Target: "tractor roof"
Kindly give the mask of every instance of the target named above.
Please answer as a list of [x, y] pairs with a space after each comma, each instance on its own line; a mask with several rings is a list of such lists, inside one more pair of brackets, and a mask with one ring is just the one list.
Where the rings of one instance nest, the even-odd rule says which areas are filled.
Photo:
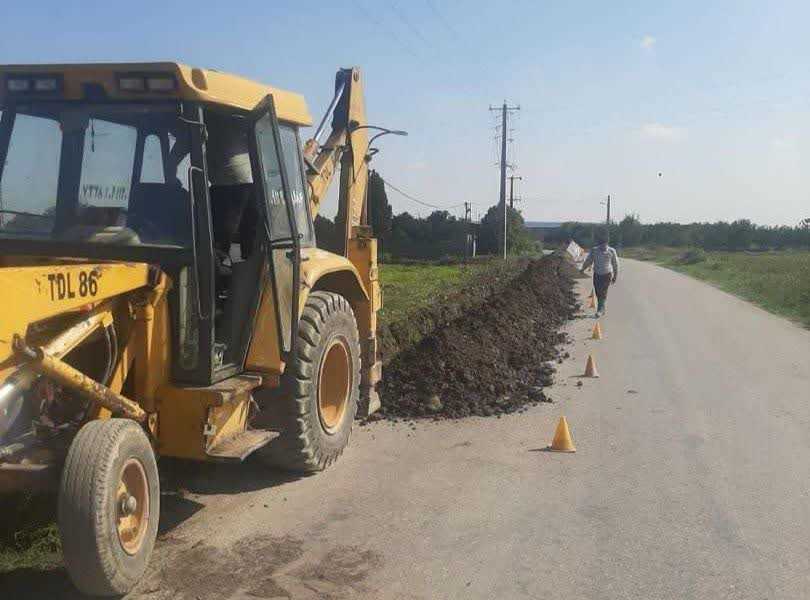
[[[0, 103], [9, 94], [6, 81], [9, 77], [53, 75], [62, 79], [59, 97], [69, 100], [84, 100], [88, 84], [102, 87], [110, 99], [120, 100], [156, 99], [170, 97], [215, 104], [227, 107], [250, 110], [269, 94], [273, 95], [278, 119], [306, 126], [312, 124], [312, 119], [302, 95], [255, 82], [241, 77], [212, 70], [197, 68], [172, 62], [150, 63], [45, 64], [31, 65], [0, 65]], [[176, 81], [176, 89], [169, 91], [129, 91], [121, 89], [120, 82], [122, 77], [139, 76], [148, 77], [156, 75], [166, 77], [170, 73]], [[43, 93], [31, 96], [38, 98], [54, 96]]]

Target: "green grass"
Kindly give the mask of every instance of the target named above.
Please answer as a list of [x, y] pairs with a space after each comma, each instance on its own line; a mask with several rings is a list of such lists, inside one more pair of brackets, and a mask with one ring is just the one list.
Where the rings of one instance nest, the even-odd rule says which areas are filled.
[[0, 574], [20, 568], [29, 568], [42, 569], [52, 567], [61, 562], [61, 547], [57, 527], [53, 520], [55, 499], [52, 495], [41, 494], [18, 493], [0, 497]]
[[437, 296], [444, 295], [461, 287], [476, 272], [483, 267], [480, 263], [470, 265], [386, 264], [380, 266], [380, 276], [383, 295], [383, 307], [379, 313], [381, 324], [389, 324], [402, 319], [409, 313], [431, 303]]
[[692, 264], [683, 264], [682, 258], [686, 249], [660, 248], [636, 248], [623, 251], [623, 256], [651, 261], [713, 284], [722, 289], [754, 303], [769, 311], [789, 318], [810, 328], [810, 251], [778, 251], [757, 253], [737, 252], [706, 252], [706, 260]]
[[0, 573], [12, 571], [19, 568], [47, 569], [61, 563], [61, 545], [57, 528], [54, 523], [31, 531], [20, 532], [13, 545], [6, 546], [0, 549]]

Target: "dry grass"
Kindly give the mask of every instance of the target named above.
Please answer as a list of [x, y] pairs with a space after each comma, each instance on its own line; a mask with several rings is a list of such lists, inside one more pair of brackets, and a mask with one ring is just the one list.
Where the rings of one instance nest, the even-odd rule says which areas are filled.
[[722, 289], [752, 302], [772, 312], [792, 319], [810, 329], [810, 251], [738, 252], [705, 252], [705, 260], [689, 264], [681, 258], [687, 250], [670, 248], [650, 249], [627, 249], [622, 255], [654, 262], [711, 283]]

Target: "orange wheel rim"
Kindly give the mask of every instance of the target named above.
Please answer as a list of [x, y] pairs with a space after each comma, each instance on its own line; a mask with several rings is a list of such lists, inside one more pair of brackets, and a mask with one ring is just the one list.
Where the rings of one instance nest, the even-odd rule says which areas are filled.
[[328, 346], [323, 356], [319, 373], [318, 384], [318, 401], [319, 417], [324, 430], [330, 434], [336, 433], [344, 417], [348, 403], [353, 377], [351, 366], [350, 354], [347, 342], [341, 338], [336, 338]]
[[143, 543], [149, 523], [149, 486], [144, 468], [140, 461], [131, 457], [123, 466], [118, 484], [115, 505], [118, 537], [122, 547], [127, 554], [134, 555], [139, 551]]

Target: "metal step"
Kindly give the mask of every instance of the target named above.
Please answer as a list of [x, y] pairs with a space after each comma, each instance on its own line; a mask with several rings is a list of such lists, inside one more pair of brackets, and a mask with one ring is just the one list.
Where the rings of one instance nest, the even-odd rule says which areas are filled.
[[263, 447], [280, 435], [278, 432], [263, 430], [255, 430], [249, 429], [223, 440], [207, 450], [206, 454], [214, 460], [225, 462], [241, 462], [253, 452]]
[[186, 396], [204, 396], [211, 399], [205, 403], [211, 406], [221, 406], [238, 398], [245, 393], [249, 392], [258, 387], [262, 384], [262, 377], [259, 375], [243, 373], [244, 374], [233, 376], [209, 386], [183, 386], [176, 388], [171, 388], [176, 392], [182, 393]]

